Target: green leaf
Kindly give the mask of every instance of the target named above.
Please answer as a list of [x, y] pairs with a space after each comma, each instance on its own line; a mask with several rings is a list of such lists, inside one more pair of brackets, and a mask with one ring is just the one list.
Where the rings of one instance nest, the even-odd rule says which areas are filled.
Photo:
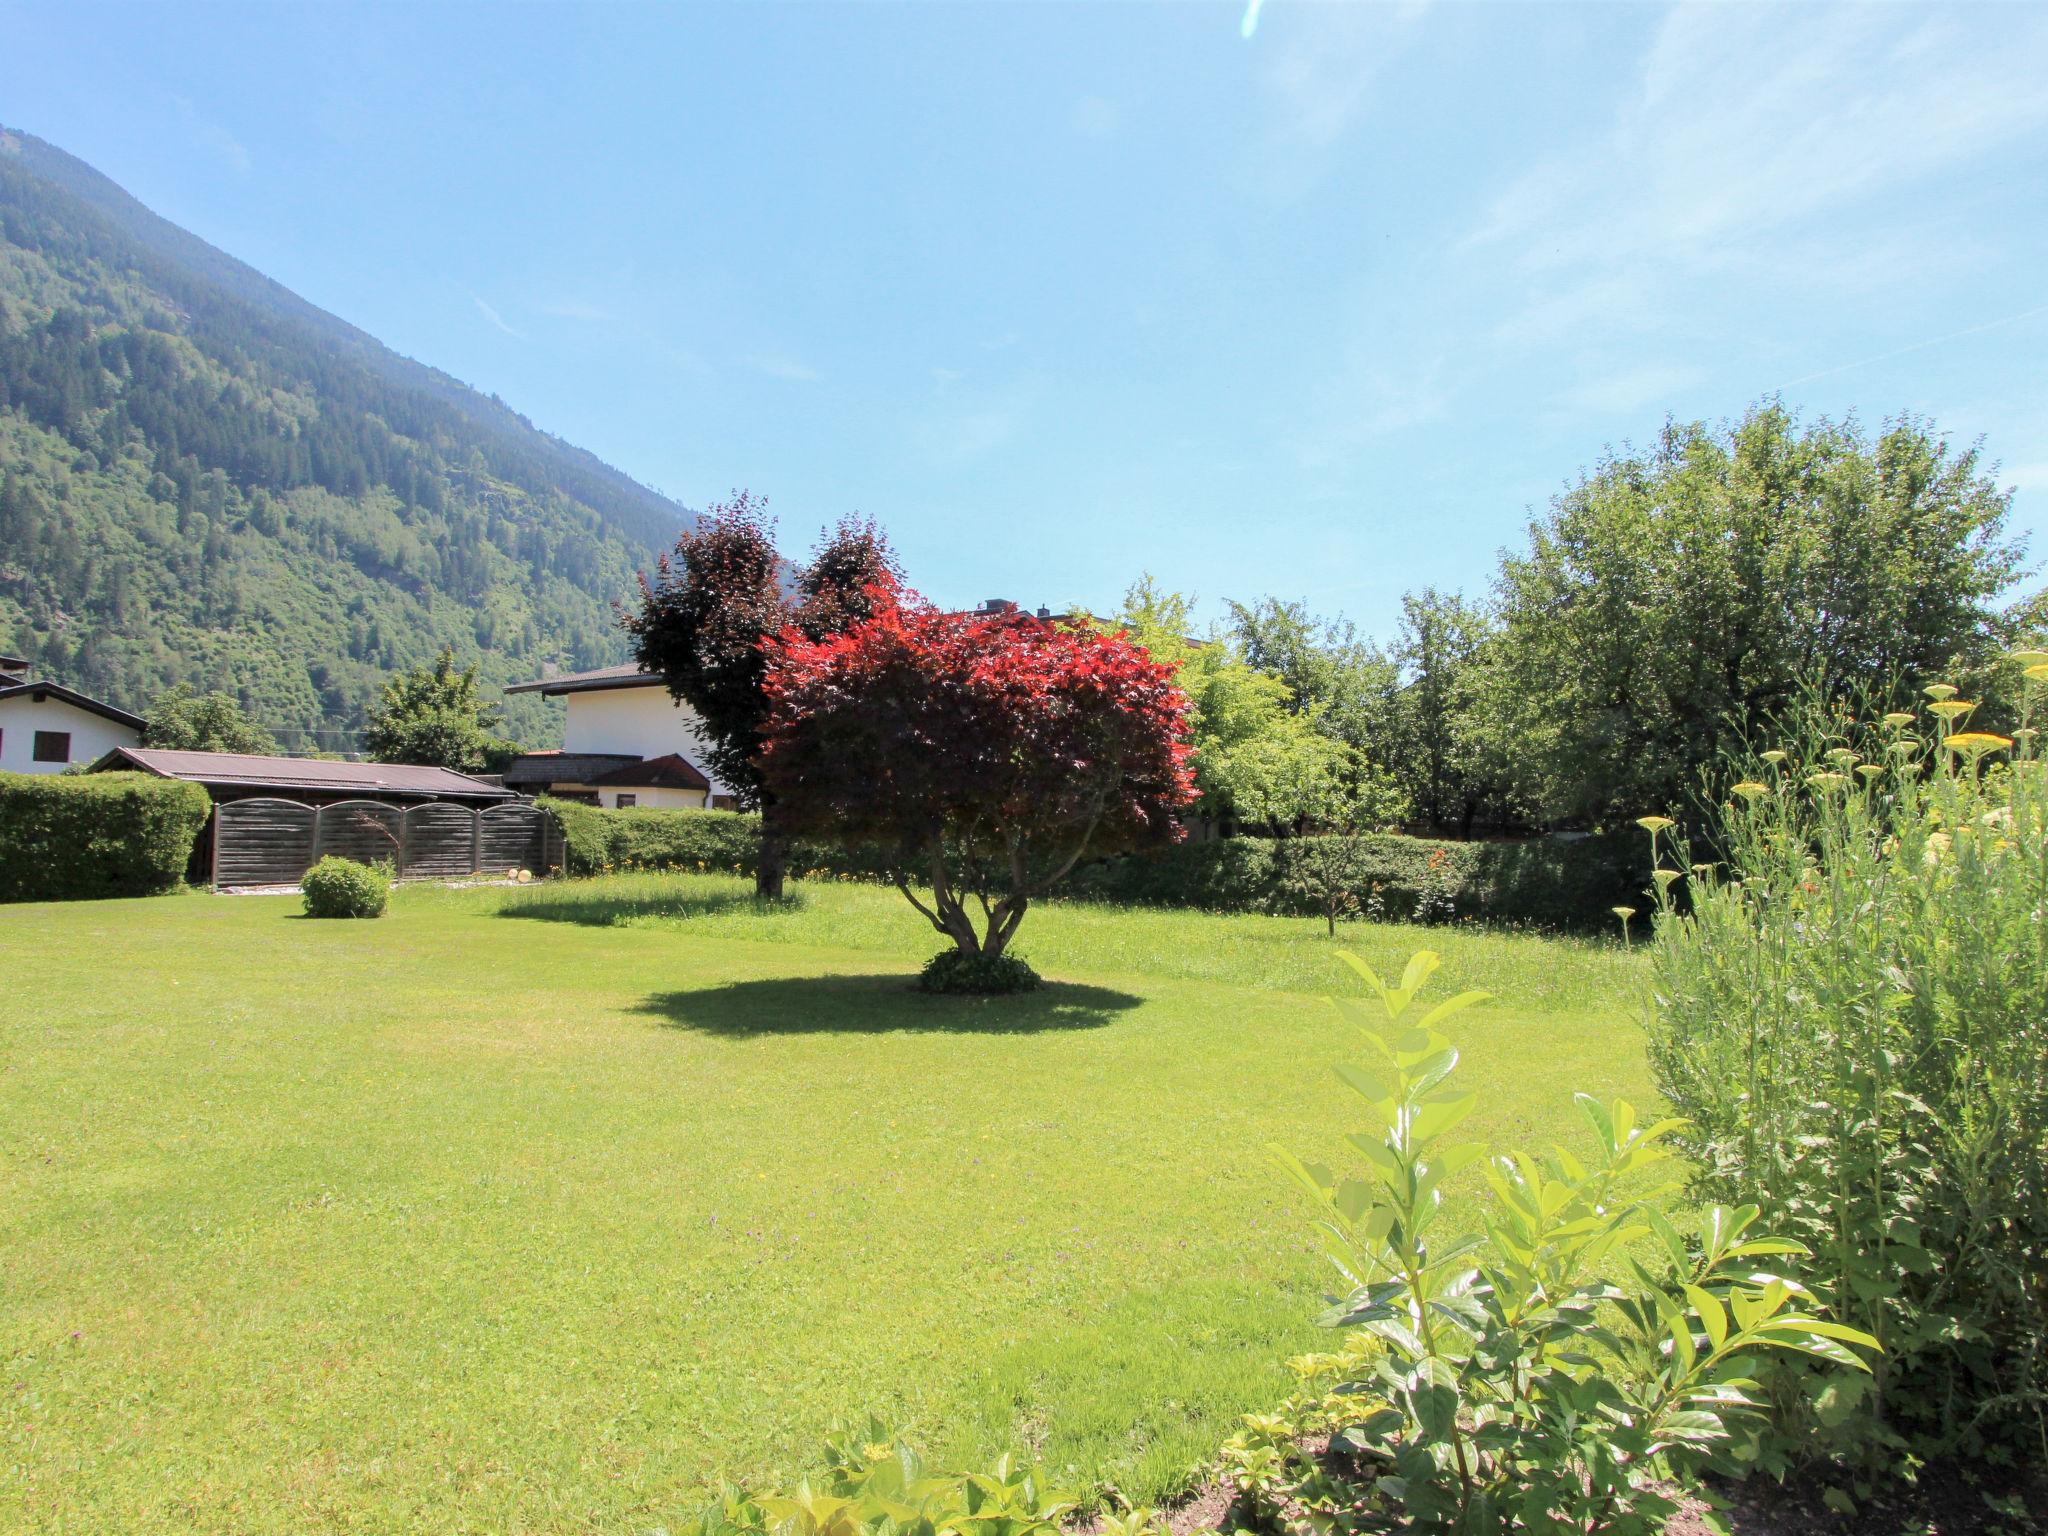
[[1720, 1349], [1728, 1337], [1728, 1321], [1727, 1312], [1720, 1300], [1702, 1287], [1688, 1283], [1684, 1288], [1686, 1295], [1699, 1315], [1707, 1336], [1715, 1349]]
[[1493, 997], [1492, 993], [1482, 990], [1468, 990], [1438, 1004], [1422, 1017], [1417, 1027], [1424, 1030], [1439, 1029], [1443, 1022], [1468, 1008]]
[[1334, 1070], [1339, 1079], [1368, 1101], [1386, 1117], [1391, 1118], [1396, 1102], [1396, 1095], [1393, 1087], [1371, 1069], [1350, 1063], [1339, 1063]]
[[1436, 952], [1429, 950], [1416, 951], [1410, 959], [1404, 971], [1398, 991], [1405, 1005], [1441, 965], [1441, 958]]
[[1477, 1103], [1477, 1093], [1465, 1093], [1452, 1098], [1424, 1104], [1415, 1114], [1410, 1126], [1409, 1144], [1413, 1146], [1429, 1142], [1456, 1126], [1471, 1114]]

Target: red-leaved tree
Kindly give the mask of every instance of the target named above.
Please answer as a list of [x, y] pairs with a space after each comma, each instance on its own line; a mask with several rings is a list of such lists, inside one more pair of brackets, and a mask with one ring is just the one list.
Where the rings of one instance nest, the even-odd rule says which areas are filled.
[[770, 648], [761, 774], [793, 831], [888, 852], [904, 897], [967, 957], [1000, 957], [1034, 897], [1044, 893], [1082, 858], [1172, 843], [1185, 835], [1177, 815], [1195, 798], [1187, 746], [1189, 702], [1166, 667], [1129, 639], [1016, 614], [950, 614], [879, 589], [870, 594], [872, 616], [822, 640], [787, 629]]
[[766, 711], [767, 647], [772, 638], [791, 627], [811, 640], [820, 640], [868, 617], [877, 598], [886, 603], [901, 581], [899, 568], [884, 536], [870, 520], [848, 517], [824, 535], [808, 566], [792, 572], [777, 555], [765, 501], [739, 490], [730, 502], [713, 505], [641, 581], [641, 605], [622, 616], [640, 666], [663, 677], [671, 694], [699, 715], [709, 739], [706, 767], [746, 806], [760, 810], [761, 826], [756, 877], [757, 895], [782, 896], [788, 834], [777, 798], [763, 783], [758, 769]]

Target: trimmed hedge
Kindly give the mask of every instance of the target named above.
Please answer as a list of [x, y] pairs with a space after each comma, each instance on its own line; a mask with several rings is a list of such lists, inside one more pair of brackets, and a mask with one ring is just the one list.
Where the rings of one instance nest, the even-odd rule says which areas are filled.
[[[1389, 834], [1356, 838], [1365, 866], [1364, 888], [1357, 892], [1365, 914], [1393, 920], [1447, 921], [1465, 918], [1559, 929], [1600, 929], [1614, 926], [1613, 906], [1629, 904], [1647, 912], [1648, 840], [1640, 835], [1610, 834], [1576, 840], [1540, 839], [1518, 842], [1446, 842]], [[1076, 870], [1062, 889], [1065, 896], [1113, 902], [1304, 915], [1315, 913], [1307, 897], [1288, 891], [1289, 861], [1301, 840], [1234, 839], [1179, 845], [1160, 853], [1108, 861]]]
[[[1555, 929], [1611, 930], [1617, 904], [1648, 911], [1648, 839], [1632, 830], [1576, 840], [1539, 839], [1517, 842], [1444, 842], [1398, 835], [1361, 836], [1367, 887], [1358, 894], [1366, 914], [1397, 920], [1444, 921], [1466, 917]], [[1057, 893], [1065, 897], [1114, 903], [1301, 915], [1315, 912], [1307, 898], [1288, 891], [1289, 860], [1300, 841], [1243, 837], [1179, 845], [1159, 853], [1109, 860], [1075, 869]], [[580, 876], [626, 869], [674, 869], [746, 874], [753, 871], [759, 817], [733, 812], [645, 809], [609, 810], [571, 802], [544, 800], [565, 831], [566, 873]], [[788, 867], [792, 878], [811, 876], [887, 879], [886, 862], [876, 855], [801, 842], [792, 847]]]
[[727, 873], [752, 873], [759, 820], [756, 816], [727, 811], [639, 808], [613, 810], [546, 797], [538, 802], [563, 827], [565, 873], [576, 877], [627, 869], [675, 869]]
[[200, 785], [138, 773], [30, 775], [0, 774], [0, 902], [148, 896], [174, 890], [182, 883], [197, 838], [210, 813], [210, 798]]
[[[616, 810], [545, 797], [536, 803], [553, 815], [564, 832], [564, 872], [574, 877], [624, 870], [677, 870], [752, 875], [755, 866], [760, 817], [750, 813], [689, 809], [632, 808]], [[877, 856], [800, 840], [790, 846], [786, 868], [790, 878], [850, 876], [865, 879], [887, 879], [886, 861]]]

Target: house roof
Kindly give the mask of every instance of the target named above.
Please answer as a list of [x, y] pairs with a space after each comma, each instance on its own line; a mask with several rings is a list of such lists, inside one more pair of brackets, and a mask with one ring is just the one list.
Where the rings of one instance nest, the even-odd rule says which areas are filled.
[[142, 717], [52, 682], [32, 680], [0, 686], [0, 700], [28, 694], [38, 701], [46, 695], [139, 732], [145, 726]]
[[571, 753], [558, 748], [526, 753], [508, 765], [503, 775], [506, 783], [518, 785], [587, 783], [591, 776], [635, 763], [640, 760], [632, 753]]
[[535, 692], [548, 696], [596, 690], [664, 686], [664, 679], [660, 674], [643, 671], [636, 663], [619, 665], [510, 685], [503, 691], [508, 694]]
[[374, 763], [339, 762], [274, 756], [124, 747], [109, 752], [93, 765], [93, 771], [127, 767], [210, 786], [329, 792], [350, 790], [371, 798], [382, 796], [491, 800], [513, 799], [512, 792], [461, 773], [436, 767]]
[[583, 781], [592, 787], [641, 788], [668, 788], [709, 791], [714, 787], [702, 772], [679, 754], [666, 755], [628, 764]]

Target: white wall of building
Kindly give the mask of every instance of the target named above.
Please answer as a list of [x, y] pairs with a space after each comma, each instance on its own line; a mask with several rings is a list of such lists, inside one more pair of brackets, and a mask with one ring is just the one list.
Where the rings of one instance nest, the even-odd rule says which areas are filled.
[[627, 788], [617, 789], [604, 787], [597, 790], [602, 807], [623, 808], [619, 802], [622, 795], [627, 797], [630, 807], [661, 809], [702, 809], [708, 806], [708, 798], [705, 792], [668, 787]]
[[573, 692], [563, 695], [566, 709], [563, 750], [568, 753], [630, 754], [646, 760], [677, 752], [709, 776], [701, 723], [692, 710], [676, 703], [661, 685]]
[[33, 761], [33, 745], [36, 731], [68, 732], [70, 737], [68, 763], [90, 763], [116, 747], [139, 745], [139, 732], [49, 695], [38, 703], [32, 694], [19, 694], [0, 700], [0, 771], [16, 773], [61, 773], [67, 763]]

